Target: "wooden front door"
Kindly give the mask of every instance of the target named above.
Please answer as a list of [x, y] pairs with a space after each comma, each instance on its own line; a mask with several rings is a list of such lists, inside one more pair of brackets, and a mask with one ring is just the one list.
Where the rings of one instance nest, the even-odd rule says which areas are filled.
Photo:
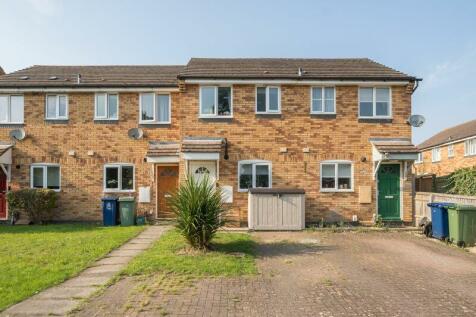
[[401, 220], [400, 217], [400, 164], [382, 164], [379, 169], [378, 174], [378, 213], [382, 218], [384, 220]]
[[4, 172], [0, 167], [0, 219], [6, 219], [7, 217], [7, 205], [6, 201], [7, 185], [7, 177]]
[[169, 206], [168, 201], [172, 194], [177, 190], [179, 181], [179, 168], [177, 164], [173, 166], [158, 166], [157, 169], [157, 218], [172, 218], [175, 216]]

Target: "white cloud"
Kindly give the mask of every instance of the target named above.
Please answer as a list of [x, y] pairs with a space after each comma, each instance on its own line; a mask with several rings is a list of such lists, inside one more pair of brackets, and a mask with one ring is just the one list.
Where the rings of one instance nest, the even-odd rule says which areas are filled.
[[55, 16], [61, 13], [63, 6], [63, 4], [61, 0], [29, 0], [27, 1], [30, 7], [37, 13], [44, 16]]

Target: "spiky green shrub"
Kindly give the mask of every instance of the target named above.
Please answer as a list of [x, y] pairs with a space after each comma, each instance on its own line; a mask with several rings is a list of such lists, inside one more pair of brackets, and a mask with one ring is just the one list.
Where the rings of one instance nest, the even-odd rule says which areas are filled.
[[206, 177], [199, 181], [194, 180], [193, 177], [190, 177], [180, 185], [176, 193], [173, 194], [169, 201], [171, 208], [176, 215], [177, 224], [176, 226], [181, 234], [193, 248], [204, 250], [209, 249], [211, 241], [219, 228], [224, 225], [223, 215], [225, 210], [222, 200], [222, 194], [220, 188], [216, 188]]

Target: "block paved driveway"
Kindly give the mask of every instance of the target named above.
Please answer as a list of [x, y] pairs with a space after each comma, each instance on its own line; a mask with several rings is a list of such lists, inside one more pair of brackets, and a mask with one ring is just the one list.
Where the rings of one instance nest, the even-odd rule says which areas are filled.
[[144, 293], [130, 291], [143, 282], [130, 278], [124, 279], [90, 302], [81, 311], [77, 312], [76, 316], [155, 316], [159, 315], [178, 316], [476, 316], [476, 255], [429, 240], [410, 232], [376, 232], [366, 233], [358, 232], [336, 233], [317, 232], [283, 233], [253, 233], [259, 244], [258, 266], [261, 274], [254, 277], [230, 278], [213, 278], [196, 281], [191, 287], [185, 287], [176, 292], [162, 291]]

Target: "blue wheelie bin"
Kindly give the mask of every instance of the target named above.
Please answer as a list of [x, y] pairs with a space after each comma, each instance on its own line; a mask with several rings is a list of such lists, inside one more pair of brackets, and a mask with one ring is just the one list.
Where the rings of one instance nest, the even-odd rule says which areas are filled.
[[102, 200], [103, 222], [104, 226], [113, 226], [117, 225], [116, 217], [117, 211], [118, 200], [117, 197], [104, 197], [100, 200]]
[[445, 239], [449, 237], [448, 213], [448, 208], [455, 205], [453, 203], [439, 202], [434, 202], [426, 204], [431, 208], [432, 234], [433, 237], [439, 239]]

